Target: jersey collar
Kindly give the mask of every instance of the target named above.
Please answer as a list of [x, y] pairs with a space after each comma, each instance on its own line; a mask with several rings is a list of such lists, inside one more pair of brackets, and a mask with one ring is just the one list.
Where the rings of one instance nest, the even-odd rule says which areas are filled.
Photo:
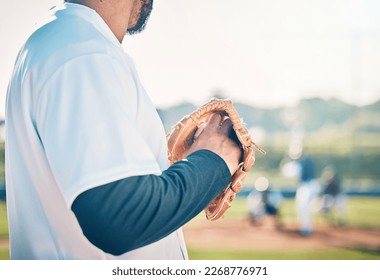
[[55, 16], [66, 15], [72, 15], [80, 17], [85, 20], [89, 22], [93, 25], [111, 42], [118, 47], [122, 48], [122, 46], [115, 35], [109, 27], [101, 17], [96, 11], [86, 6], [80, 4], [70, 3], [64, 3], [56, 7], [53, 9]]

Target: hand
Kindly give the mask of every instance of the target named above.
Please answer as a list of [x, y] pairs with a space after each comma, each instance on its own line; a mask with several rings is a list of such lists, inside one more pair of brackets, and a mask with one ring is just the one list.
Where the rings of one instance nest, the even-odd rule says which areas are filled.
[[215, 113], [210, 117], [209, 121], [205, 124], [204, 128], [198, 128], [202, 130], [199, 135], [196, 132], [196, 137], [193, 143], [190, 148], [185, 155], [185, 157], [194, 152], [199, 150], [206, 149], [211, 151], [219, 155], [226, 163], [230, 171], [231, 175], [233, 175], [237, 169], [242, 154], [241, 150], [235, 141], [229, 138], [228, 134], [229, 135], [233, 129], [231, 120], [228, 118], [222, 122], [222, 115]]

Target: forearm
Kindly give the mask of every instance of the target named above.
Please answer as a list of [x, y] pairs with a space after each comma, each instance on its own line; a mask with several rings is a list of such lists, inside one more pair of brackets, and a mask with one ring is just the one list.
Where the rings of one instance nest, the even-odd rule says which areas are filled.
[[225, 188], [231, 179], [229, 170], [224, 161], [217, 155], [209, 151], [204, 150], [196, 152], [189, 156], [187, 160], [175, 163], [160, 176], [150, 175], [132, 177], [91, 189], [79, 195], [72, 205], [72, 209], [76, 216], [86, 237], [95, 245], [106, 252], [116, 255], [144, 246], [159, 240], [174, 231], [194, 217], [206, 207], [211, 200]]

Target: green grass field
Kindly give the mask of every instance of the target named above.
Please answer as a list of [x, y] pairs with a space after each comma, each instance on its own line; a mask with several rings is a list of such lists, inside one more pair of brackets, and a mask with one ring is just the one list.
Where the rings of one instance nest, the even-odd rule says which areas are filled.
[[325, 250], [283, 251], [272, 251], [274, 250], [266, 251], [258, 251], [214, 250], [210, 251], [189, 248], [189, 258], [193, 260], [223, 260], [227, 259], [234, 260], [379, 260], [380, 258], [379, 252], [375, 250], [361, 249], [333, 249]]
[[4, 202], [0, 202], [0, 260], [9, 259], [8, 237], [8, 226], [7, 219], [6, 206]]
[[[272, 250], [260, 251], [251, 251], [225, 250], [221, 248], [220, 250], [205, 250], [189, 247], [189, 259], [238, 259], [279, 260], [286, 259], [290, 260], [299, 259], [322, 260], [330, 259], [340, 260], [355, 259], [363, 260], [380, 259], [380, 255], [379, 248], [353, 248], [321, 250], [289, 251]], [[380, 209], [380, 198], [366, 197], [350, 197], [348, 203], [347, 223], [346, 227], [369, 229], [380, 231], [380, 221], [379, 217]], [[9, 259], [8, 236], [6, 207], [4, 202], [0, 202], [0, 259]], [[236, 199], [233, 205], [226, 215], [225, 219], [240, 219], [247, 216], [247, 206], [244, 199]], [[296, 218], [294, 207], [294, 199], [285, 200], [281, 209], [282, 213], [282, 219], [284, 223], [294, 223]], [[326, 221], [320, 217], [316, 216], [316, 226], [321, 226], [326, 225]], [[197, 217], [195, 219], [199, 219], [202, 217]]]
[[[263, 251], [225, 250], [206, 250], [199, 248], [189, 247], [189, 257], [192, 259], [198, 259], [202, 260], [213, 259], [217, 260], [224, 259], [253, 260], [300, 260], [304, 259], [309, 260], [380, 260], [380, 248], [346, 248], [342, 249], [336, 248], [316, 250], [291, 250], [267, 250]], [[350, 197], [348, 201], [347, 210], [347, 221], [345, 226], [348, 228], [356, 228], [380, 231], [380, 221], [379, 217], [380, 211], [380, 198], [374, 197]], [[242, 219], [247, 217], [247, 207], [245, 199], [236, 199], [232, 206], [226, 214], [225, 219]], [[293, 199], [286, 199], [281, 207], [282, 217], [283, 224], [292, 224], [296, 223], [296, 214]], [[315, 227], [328, 225], [327, 221], [320, 215], [315, 215]], [[201, 220], [205, 218], [201, 215], [195, 218]]]
[[[380, 221], [379, 217], [380, 213], [380, 197], [351, 197], [348, 199], [347, 210], [347, 227], [363, 228], [367, 229], [380, 230]], [[240, 198], [235, 200], [234, 201], [232, 206], [226, 213], [226, 218], [243, 218], [247, 216], [248, 211], [246, 201]], [[281, 207], [282, 217], [282, 221], [285, 223], [295, 223], [296, 219], [296, 214], [293, 199], [285, 199]], [[320, 216], [316, 216], [315, 219], [316, 226], [327, 225], [326, 221]]]

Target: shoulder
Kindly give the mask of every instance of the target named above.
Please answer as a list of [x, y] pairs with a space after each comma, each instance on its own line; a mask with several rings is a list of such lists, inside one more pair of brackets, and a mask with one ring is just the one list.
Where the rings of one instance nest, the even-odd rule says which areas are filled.
[[109, 44], [99, 31], [87, 21], [73, 17], [66, 17], [53, 20], [40, 28], [33, 33], [27, 41], [25, 45], [26, 49], [31, 53], [30, 57], [33, 57], [37, 62], [41, 62], [45, 58], [54, 58], [63, 61], [82, 54], [97, 52], [110, 52], [109, 48]]
[[25, 72], [32, 71], [37, 72], [41, 79], [46, 74], [46, 79], [59, 68], [66, 63], [80, 57], [86, 57], [90, 58], [93, 54], [105, 55], [111, 58], [115, 56], [115, 46], [107, 40], [99, 30], [89, 22], [80, 18], [72, 16], [65, 16], [67, 17], [55, 18], [35, 31], [29, 38], [21, 51], [19, 57], [21, 64], [24, 68]]

